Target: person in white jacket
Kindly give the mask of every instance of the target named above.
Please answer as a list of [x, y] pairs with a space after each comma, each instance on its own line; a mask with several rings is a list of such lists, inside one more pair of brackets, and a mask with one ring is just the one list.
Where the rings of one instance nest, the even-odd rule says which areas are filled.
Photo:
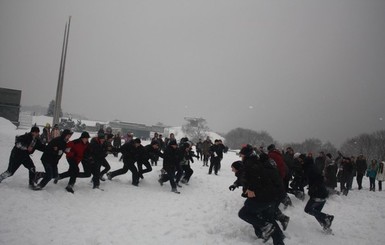
[[385, 171], [384, 171], [385, 169], [384, 164], [385, 166], [385, 161], [381, 161], [383, 162], [380, 162], [378, 166], [376, 178], [378, 182], [378, 190], [381, 191], [382, 191], [382, 181], [385, 181]]

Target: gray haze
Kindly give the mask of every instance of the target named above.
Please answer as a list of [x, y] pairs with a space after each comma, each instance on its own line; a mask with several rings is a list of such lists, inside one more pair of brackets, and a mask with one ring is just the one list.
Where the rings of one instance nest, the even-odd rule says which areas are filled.
[[62, 107], [64, 111], [81, 114], [93, 119], [106, 120], [116, 119], [152, 125], [161, 122], [168, 125], [183, 125], [185, 117], [204, 117], [212, 130], [225, 133], [237, 127], [268, 131], [279, 142], [299, 142], [313, 137], [340, 145], [346, 138], [385, 129], [385, 0], [261, 1], [162, 0], [146, 1], [78, 1], [0, 0], [0, 87], [22, 90], [22, 105], [47, 105], [55, 98], [64, 26], [70, 14], [72, 20], [65, 75]]

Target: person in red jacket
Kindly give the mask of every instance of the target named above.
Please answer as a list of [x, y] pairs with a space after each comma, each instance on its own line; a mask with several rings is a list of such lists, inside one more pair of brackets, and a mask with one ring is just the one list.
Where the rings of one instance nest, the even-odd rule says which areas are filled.
[[[288, 169], [281, 153], [275, 146], [276, 145], [272, 144], [267, 147], [269, 159], [274, 161], [278, 170], [281, 179], [284, 184]], [[284, 193], [281, 198], [280, 202], [277, 203], [275, 214], [275, 219], [279, 221], [281, 223], [283, 230], [286, 230], [290, 218], [284, 214], [283, 214], [279, 208], [279, 203], [283, 203], [285, 208], [290, 205], [291, 207], [292, 203], [291, 200], [287, 193], [287, 189], [285, 187]]]
[[284, 161], [283, 157], [280, 151], [276, 149], [275, 145], [273, 144], [272, 144], [268, 146], [268, 157], [273, 160], [274, 160], [279, 171], [280, 176], [283, 180], [286, 176], [286, 165]]
[[[66, 153], [67, 161], [69, 164], [69, 170], [66, 172], [59, 174], [59, 179], [64, 179], [62, 178], [70, 177], [70, 179], [66, 188], [65, 189], [69, 192], [74, 193], [73, 186], [79, 173], [79, 169], [78, 165], [83, 159], [84, 154], [89, 144], [88, 140], [90, 136], [88, 132], [83, 132], [79, 138], [75, 140], [68, 142], [67, 145]], [[57, 183], [57, 179], [55, 182]]]

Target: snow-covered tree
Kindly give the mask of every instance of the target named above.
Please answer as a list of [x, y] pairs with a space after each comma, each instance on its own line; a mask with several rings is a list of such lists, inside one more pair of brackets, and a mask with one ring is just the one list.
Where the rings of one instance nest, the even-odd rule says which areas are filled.
[[[51, 100], [49, 104], [46, 116], [54, 116], [55, 104], [55, 100]], [[63, 115], [62, 110], [63, 109], [59, 108], [59, 116], [62, 117]]]

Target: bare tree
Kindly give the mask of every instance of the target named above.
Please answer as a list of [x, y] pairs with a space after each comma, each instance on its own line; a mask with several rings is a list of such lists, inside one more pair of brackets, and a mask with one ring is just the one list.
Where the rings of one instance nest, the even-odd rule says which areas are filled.
[[227, 133], [225, 137], [227, 146], [233, 149], [240, 149], [242, 145], [249, 144], [253, 145], [254, 146], [262, 146], [264, 147], [270, 144], [274, 143], [274, 139], [265, 131], [261, 131], [259, 132], [248, 129], [238, 128], [236, 128]]
[[336, 157], [337, 155], [338, 150], [337, 149], [331, 142], [327, 142], [322, 145], [321, 149], [326, 155], [326, 153], [330, 153], [332, 156]]
[[[49, 104], [46, 116], [52, 116], [54, 115], [55, 103], [56, 103], [55, 100], [51, 100]], [[60, 107], [59, 109], [59, 116], [62, 117], [63, 115], [62, 109]]]
[[367, 157], [367, 159], [385, 160], [385, 153], [384, 149], [385, 141], [385, 132], [384, 130], [378, 131], [371, 134], [363, 134], [346, 140], [341, 147], [341, 151], [344, 155], [351, 156], [356, 156], [362, 154]]
[[293, 148], [295, 152], [306, 153], [313, 152], [311, 153], [316, 153], [321, 151], [332, 154], [332, 156], [336, 156], [337, 154], [337, 148], [330, 142], [322, 143], [321, 139], [312, 138], [310, 139], [306, 139], [304, 142], [300, 143], [292, 143], [284, 144], [285, 148], [289, 146]]
[[375, 139], [374, 140], [374, 145], [375, 145], [373, 153], [373, 157], [376, 159], [383, 161], [385, 161], [385, 130], [381, 130], [383, 131], [378, 131], [373, 133]]

